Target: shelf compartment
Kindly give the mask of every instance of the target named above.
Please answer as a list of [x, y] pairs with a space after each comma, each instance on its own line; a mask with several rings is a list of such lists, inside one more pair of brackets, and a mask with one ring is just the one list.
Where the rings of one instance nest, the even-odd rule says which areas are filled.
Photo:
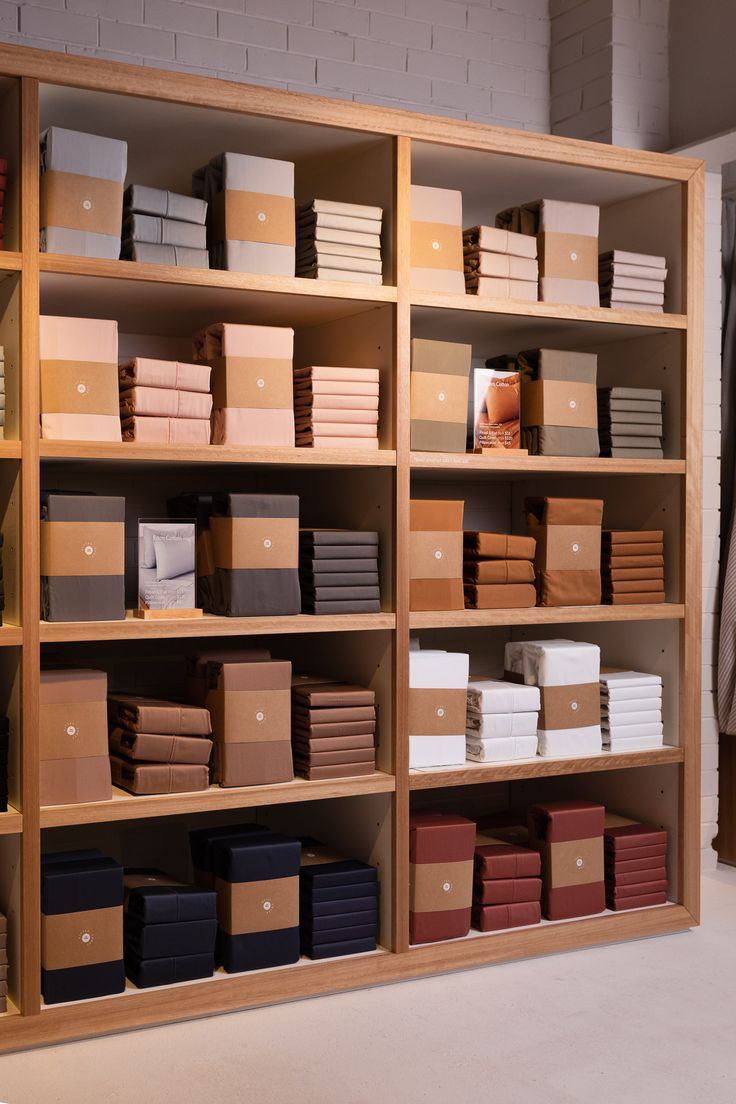
[[81, 641], [168, 638], [197, 638], [333, 632], [356, 632], [395, 629], [394, 613], [326, 615], [321, 616], [306, 614], [276, 617], [224, 617], [206, 614], [199, 618], [190, 620], [148, 621], [135, 617], [129, 610], [124, 621], [57, 622], [59, 623], [40, 622], [40, 639], [42, 643], [56, 643]]
[[644, 605], [610, 605], [555, 607], [538, 607], [510, 610], [468, 610], [425, 612], [411, 612], [410, 617], [410, 629], [441, 628], [509, 627], [524, 625], [542, 625], [633, 621], [682, 620], [685, 615], [684, 605], [676, 603], [663, 603]]
[[112, 801], [45, 807], [41, 809], [41, 828], [50, 828], [207, 812], [278, 805], [382, 793], [392, 793], [395, 789], [395, 778], [391, 775], [377, 771], [372, 775], [349, 778], [311, 781], [299, 777], [290, 782], [263, 786], [223, 788], [214, 785], [202, 792], [145, 796], [136, 796], [114, 787]]
[[301, 468], [317, 467], [335, 469], [355, 467], [394, 467], [396, 463], [395, 450], [370, 450], [302, 449], [283, 447], [241, 447], [222, 445], [196, 446], [144, 445], [133, 442], [118, 443], [41, 441], [40, 454], [42, 460], [98, 461], [127, 464], [160, 463], [184, 465], [227, 464]]
[[512, 452], [507, 455], [456, 454], [435, 452], [411, 452], [410, 457], [411, 468], [414, 473], [441, 473], [442, 478], [466, 478], [490, 475], [519, 474], [529, 477], [539, 474], [558, 473], [562, 474], [602, 476], [613, 475], [684, 475], [686, 471], [686, 460], [652, 460], [640, 459], [557, 457], [516, 455]]
[[411, 770], [409, 778], [410, 790], [420, 790], [520, 780], [529, 778], [546, 777], [617, 770], [684, 762], [684, 750], [670, 745], [661, 748], [645, 751], [622, 753], [603, 753], [598, 755], [575, 758], [553, 758], [539, 757], [535, 759], [485, 765], [468, 762], [458, 767], [430, 770]]

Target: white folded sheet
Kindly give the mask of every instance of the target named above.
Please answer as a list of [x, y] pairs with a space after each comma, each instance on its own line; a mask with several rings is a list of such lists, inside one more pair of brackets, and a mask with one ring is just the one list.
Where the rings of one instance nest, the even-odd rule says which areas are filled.
[[540, 696], [538, 687], [527, 686], [498, 679], [471, 676], [468, 682], [468, 708], [483, 714], [500, 714], [538, 711], [540, 707]]
[[662, 724], [661, 710], [653, 710], [645, 711], [641, 710], [624, 716], [612, 717], [608, 714], [602, 713], [601, 725], [603, 729], [624, 735], [630, 727], [643, 724]]
[[601, 685], [601, 701], [605, 704], [629, 702], [639, 700], [661, 700], [662, 694], [662, 685], [641, 685], [637, 685], [629, 687], [610, 686], [607, 690]]
[[603, 671], [600, 677], [601, 686], [609, 691], [614, 690], [629, 689], [633, 686], [662, 686], [662, 675], [650, 675], [643, 671]]
[[[617, 738], [628, 738], [654, 736], [663, 736], [663, 725], [661, 720], [644, 723], [628, 725], [616, 727], [610, 734]], [[607, 738], [608, 730], [602, 729], [604, 740]]]
[[643, 696], [630, 699], [610, 699], [602, 695], [601, 700], [602, 713], [606, 713], [609, 717], [621, 719], [624, 723], [628, 723], [626, 719], [628, 714], [635, 713], [641, 711], [661, 710], [662, 702], [661, 692], [647, 697]]
[[466, 741], [466, 752], [468, 760], [476, 762], [499, 762], [512, 760], [532, 758], [536, 756], [537, 750], [537, 735], [532, 735], [489, 740], [471, 741]]
[[528, 712], [504, 713], [489, 714], [477, 713], [469, 710], [467, 715], [466, 738], [471, 739], [489, 740], [528, 736], [536, 736], [538, 717], [538, 711]]
[[409, 687], [415, 689], [466, 689], [468, 684], [469, 654], [449, 652], [439, 650], [409, 649]]
[[465, 735], [459, 735], [443, 736], [409, 735], [409, 762], [412, 769], [423, 769], [462, 765], [466, 758]]
[[[510, 673], [516, 675], [524, 675], [524, 650], [528, 642], [524, 641], [510, 641], [505, 645], [504, 666], [505, 670]], [[568, 644], [574, 642], [564, 638], [554, 638], [547, 641], [537, 641], [531, 643], [560, 644]]]
[[[563, 640], [527, 641], [522, 643], [521, 658], [521, 669], [526, 685], [549, 686], [577, 685], [598, 682], [600, 674], [600, 647], [594, 644]], [[518, 663], [516, 656], [516, 642], [506, 645], [507, 670], [514, 671], [514, 667], [508, 667], [509, 649], [513, 662]]]
[[648, 750], [664, 746], [663, 736], [647, 736], [620, 738], [621, 737], [614, 738], [604, 744], [604, 750], [612, 753], [629, 752]]
[[552, 730], [539, 730], [537, 734], [538, 742], [538, 752], [541, 756], [552, 757], [571, 757], [596, 754], [602, 752], [602, 733], [599, 725], [581, 728]]

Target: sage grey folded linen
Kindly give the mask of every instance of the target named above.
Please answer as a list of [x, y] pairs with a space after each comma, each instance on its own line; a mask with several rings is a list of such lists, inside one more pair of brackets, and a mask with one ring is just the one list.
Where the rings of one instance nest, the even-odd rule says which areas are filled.
[[536, 349], [518, 354], [517, 366], [522, 378], [521, 405], [522, 414], [521, 443], [533, 455], [597, 457], [600, 449], [598, 436], [596, 383], [597, 373], [597, 355], [553, 349]]
[[202, 225], [161, 217], [133, 213], [124, 220], [122, 231], [124, 239], [136, 242], [164, 245], [182, 246], [194, 249], [206, 249], [206, 228]]
[[204, 269], [209, 268], [209, 256], [206, 249], [198, 249], [174, 245], [154, 244], [136, 241], [127, 238], [123, 241], [120, 255], [121, 259], [130, 260], [145, 263], [163, 264]]
[[548, 426], [531, 426], [521, 429], [521, 445], [529, 451], [530, 455], [584, 457], [599, 456], [598, 431], [587, 428]]
[[124, 538], [125, 498], [119, 497], [45, 492], [41, 497], [41, 617], [48, 621], [123, 620], [125, 616], [124, 572]]
[[40, 233], [40, 252], [91, 257], [118, 260], [120, 253], [120, 234], [115, 236], [62, 227], [43, 227]]
[[205, 225], [208, 205], [206, 200], [144, 185], [132, 184], [124, 192], [124, 206], [127, 211], [161, 217], [204, 226]]

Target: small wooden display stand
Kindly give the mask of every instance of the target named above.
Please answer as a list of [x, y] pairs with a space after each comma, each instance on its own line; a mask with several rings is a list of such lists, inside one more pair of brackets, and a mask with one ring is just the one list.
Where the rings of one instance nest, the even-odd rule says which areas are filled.
[[203, 616], [203, 610], [198, 608], [182, 609], [165, 609], [157, 610], [136, 608], [132, 612], [134, 617], [140, 618], [146, 620], [158, 620], [195, 619]]

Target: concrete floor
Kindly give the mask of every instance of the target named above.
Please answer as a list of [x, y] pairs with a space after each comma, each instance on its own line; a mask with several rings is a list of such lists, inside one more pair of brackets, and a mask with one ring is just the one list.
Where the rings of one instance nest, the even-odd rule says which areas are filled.
[[8, 1104], [201, 1104], [350, 1104], [444, 1102], [460, 1104], [479, 1098], [522, 1104], [542, 1098], [546, 1104], [619, 1104], [691, 1104], [695, 1100], [731, 1104], [736, 1100], [736, 1051], [733, 1004], [736, 987], [736, 870], [721, 868], [703, 878], [703, 926], [692, 932], [312, 1000], [0, 1058], [0, 1099]]

